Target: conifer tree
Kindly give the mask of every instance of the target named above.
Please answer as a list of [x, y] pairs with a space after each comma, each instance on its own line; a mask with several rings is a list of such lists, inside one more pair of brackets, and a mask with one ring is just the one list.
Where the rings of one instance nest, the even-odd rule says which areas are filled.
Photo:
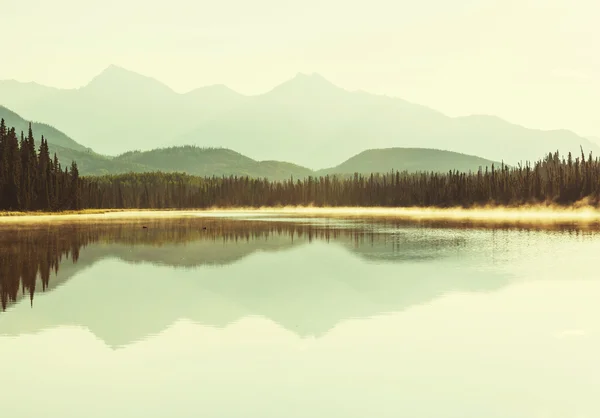
[[17, 211], [21, 209], [20, 195], [21, 177], [21, 161], [17, 136], [15, 129], [11, 128], [4, 140], [4, 149], [6, 165], [6, 170], [7, 176], [2, 193], [2, 204], [4, 209]]
[[71, 205], [70, 209], [76, 210], [80, 209], [81, 205], [81, 199], [79, 179], [79, 172], [77, 164], [75, 161], [72, 161], [70, 175], [70, 183], [71, 181], [70, 187]]
[[51, 164], [48, 146], [43, 136], [42, 136], [39, 150], [36, 180], [36, 194], [37, 198], [36, 205], [36, 209], [43, 210], [49, 210], [51, 200], [49, 190], [49, 181], [51, 177], [50, 168], [51, 170]]

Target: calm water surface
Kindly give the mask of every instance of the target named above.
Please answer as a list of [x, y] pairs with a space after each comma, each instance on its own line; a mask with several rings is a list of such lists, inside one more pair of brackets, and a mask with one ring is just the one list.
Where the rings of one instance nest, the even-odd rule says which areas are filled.
[[87, 223], [28, 227], [0, 226], [0, 396], [2, 417], [274, 417], [547, 418], [600, 417], [600, 234], [592, 231], [473, 228], [353, 220], [265, 219], [194, 219], [150, 221], [143, 223]]

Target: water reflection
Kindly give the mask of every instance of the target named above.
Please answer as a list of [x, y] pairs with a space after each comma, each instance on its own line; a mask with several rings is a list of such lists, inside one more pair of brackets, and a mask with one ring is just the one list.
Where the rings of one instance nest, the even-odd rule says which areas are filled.
[[595, 232], [449, 228], [438, 225], [353, 221], [288, 221], [207, 219], [124, 224], [74, 224], [0, 230], [0, 275], [4, 312], [0, 313], [0, 359], [0, 376], [12, 376], [4, 390], [2, 413], [12, 417], [196, 417], [366, 417], [551, 417], [572, 418], [597, 415], [596, 389], [600, 370], [596, 358], [600, 343], [597, 323], [600, 282], [592, 260], [600, 251], [600, 242]]
[[[356, 223], [343, 223], [321, 224], [290, 222], [283, 223], [217, 220], [196, 220], [188, 219], [172, 221], [146, 221], [142, 227], [140, 223], [108, 224], [82, 224], [47, 226], [3, 228], [0, 238], [0, 290], [3, 312], [8, 305], [27, 293], [32, 303], [36, 289], [43, 291], [66, 279], [77, 271], [101, 259], [115, 257], [131, 263], [148, 263], [178, 267], [194, 267], [204, 265], [223, 265], [230, 264], [258, 251], [278, 251], [318, 240], [327, 242], [334, 241], [342, 243], [363, 257], [386, 261], [398, 261], [402, 259], [427, 259], [435, 257], [435, 251], [448, 246], [464, 245], [464, 240], [450, 237], [432, 239], [426, 236], [398, 230], [394, 236], [377, 229], [367, 229]], [[78, 268], [69, 268], [66, 262], [70, 260], [74, 265], [80, 261], [80, 252], [92, 244]], [[58, 275], [59, 265], [69, 270], [67, 274]], [[50, 278], [53, 271], [54, 277], [50, 284]]]
[[[24, 297], [33, 308], [0, 314], [0, 334], [15, 335], [61, 325], [80, 325], [88, 328], [112, 347], [122, 346], [158, 333], [182, 317], [203, 324], [222, 327], [248, 316], [264, 316], [300, 336], [322, 335], [339, 323], [350, 318], [367, 317], [387, 312], [399, 312], [409, 307], [425, 303], [450, 292], [482, 292], [502, 288], [518, 278], [517, 272], [497, 267], [520, 258], [527, 240], [540, 241], [538, 232], [471, 230], [425, 227], [412, 224], [335, 221], [314, 223], [306, 222], [275, 222], [215, 219], [186, 219], [124, 224], [85, 224], [6, 229], [1, 237], [0, 284], [3, 311]], [[35, 292], [51, 293], [60, 286], [60, 293], [44, 301], [34, 301]], [[552, 235], [546, 235], [545, 242], [552, 244]], [[75, 282], [65, 286], [74, 276], [79, 276]]]

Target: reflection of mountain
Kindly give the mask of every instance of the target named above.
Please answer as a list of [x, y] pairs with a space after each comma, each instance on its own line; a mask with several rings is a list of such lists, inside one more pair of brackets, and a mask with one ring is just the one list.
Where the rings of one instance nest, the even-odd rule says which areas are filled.
[[[340, 229], [325, 225], [215, 220], [187, 220], [183, 221], [155, 221], [143, 230], [140, 225], [96, 225], [72, 227], [53, 227], [27, 232], [12, 231], [12, 245], [2, 239], [4, 254], [27, 254], [30, 265], [35, 265], [37, 256], [68, 248], [72, 251], [75, 243], [85, 244], [73, 263], [64, 259], [60, 264], [57, 276], [49, 279], [48, 285], [53, 291], [35, 299], [32, 309], [26, 304], [13, 305], [9, 312], [0, 315], [0, 334], [21, 334], [66, 324], [85, 326], [113, 347], [123, 345], [161, 331], [183, 316], [200, 323], [221, 327], [247, 316], [258, 315], [272, 319], [287, 329], [302, 336], [322, 334], [344, 320], [406, 309], [453, 291], [486, 291], [499, 288], [509, 283], [511, 277], [481, 273], [476, 267], [458, 270], [446, 269], [446, 253], [462, 253], [469, 246], [482, 244], [458, 239], [446, 232], [412, 227], [388, 227], [387, 232], [367, 231], [361, 228]], [[15, 288], [13, 276], [2, 275], [2, 291]], [[57, 242], [47, 237], [59, 237], [58, 245], [46, 246], [46, 242]], [[29, 283], [25, 281], [20, 286], [27, 295]], [[3, 257], [1, 267], [14, 266]], [[19, 246], [27, 242], [27, 249]]]

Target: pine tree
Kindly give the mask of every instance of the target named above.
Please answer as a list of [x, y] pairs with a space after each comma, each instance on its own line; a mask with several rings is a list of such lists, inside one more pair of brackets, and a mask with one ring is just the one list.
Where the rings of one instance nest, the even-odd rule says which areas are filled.
[[50, 182], [51, 182], [51, 210], [60, 210], [60, 200], [61, 196], [60, 183], [61, 166], [57, 157], [56, 153], [54, 153], [54, 157], [52, 165], [52, 170]]
[[70, 182], [71, 180], [70, 191], [71, 205], [70, 209], [75, 210], [80, 210], [81, 204], [79, 173], [78, 167], [76, 162], [72, 161], [70, 173]]
[[6, 140], [7, 134], [6, 125], [4, 119], [1, 119], [0, 122], [0, 210], [5, 209], [4, 204], [2, 200], [2, 196], [4, 188], [8, 179], [8, 164], [6, 148]]
[[20, 199], [21, 171], [21, 161], [17, 136], [14, 128], [11, 128], [5, 138], [4, 145], [7, 176], [2, 193], [2, 199], [1, 199], [4, 209], [17, 211], [22, 209]]
[[37, 198], [36, 203], [36, 209], [43, 210], [48, 210], [51, 202], [49, 188], [49, 181], [51, 178], [51, 164], [48, 146], [46, 141], [42, 135], [39, 151], [38, 158], [36, 182], [36, 194]]

